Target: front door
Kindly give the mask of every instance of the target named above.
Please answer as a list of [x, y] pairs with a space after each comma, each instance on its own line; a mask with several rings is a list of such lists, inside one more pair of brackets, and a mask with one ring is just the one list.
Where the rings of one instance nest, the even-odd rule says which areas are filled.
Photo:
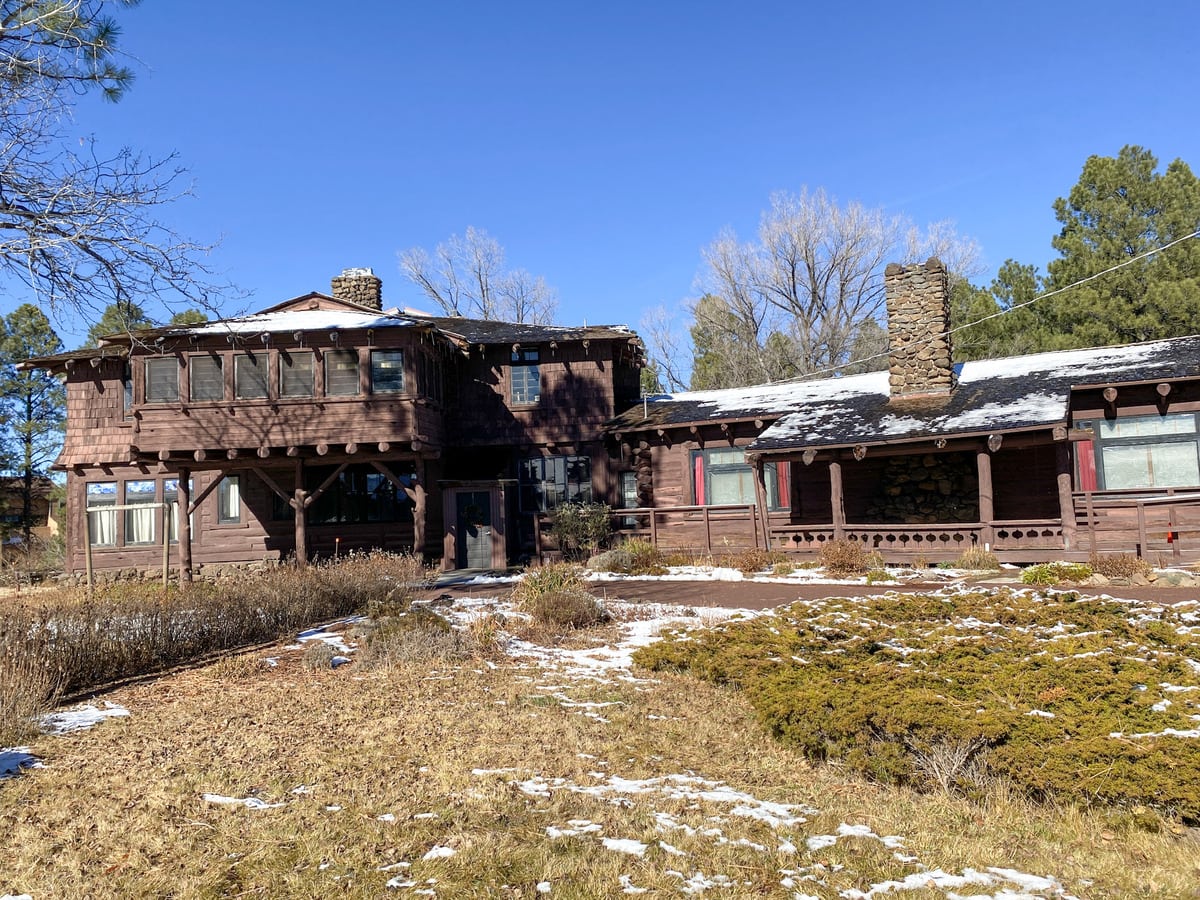
[[461, 568], [491, 568], [493, 564], [492, 553], [492, 525], [491, 492], [485, 491], [462, 491], [457, 494], [457, 566]]

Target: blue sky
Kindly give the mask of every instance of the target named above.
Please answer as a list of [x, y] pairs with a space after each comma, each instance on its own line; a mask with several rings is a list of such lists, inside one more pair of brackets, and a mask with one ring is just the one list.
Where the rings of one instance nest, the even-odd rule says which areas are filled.
[[[383, 280], [386, 304], [428, 306], [397, 269], [397, 250], [434, 245], [472, 224], [503, 243], [510, 264], [543, 275], [560, 293], [559, 321], [638, 324], [646, 309], [692, 298], [702, 249], [727, 224], [749, 238], [773, 190], [815, 188], [926, 223], [947, 218], [980, 243], [989, 275], [1008, 257], [1045, 268], [1056, 229], [1051, 203], [1073, 186], [1088, 155], [1113, 155], [1127, 142], [1149, 147], [1164, 164], [1177, 156], [1200, 168], [1199, 79], [1196, 48], [1200, 9], [1193, 3], [1064, 2], [952, 3], [472, 2], [408, 3], [368, 0], [338, 5], [297, 0], [149, 0], [118, 13], [125, 50], [136, 57], [137, 81], [122, 103], [81, 100], [74, 128], [113, 149], [126, 144], [158, 157], [176, 151], [194, 181], [195, 196], [163, 211], [162, 217], [193, 239], [221, 242], [210, 263], [252, 296], [228, 309], [263, 307], [327, 285], [343, 267], [371, 265]], [[87, 326], [61, 321], [67, 345], [77, 346]]]

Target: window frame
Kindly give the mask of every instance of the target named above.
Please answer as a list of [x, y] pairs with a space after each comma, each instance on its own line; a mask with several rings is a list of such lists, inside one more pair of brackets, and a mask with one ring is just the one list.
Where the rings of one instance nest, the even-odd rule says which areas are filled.
[[[238, 400], [256, 400], [269, 399], [271, 394], [270, 387], [270, 369], [266, 351], [255, 353], [248, 351], [234, 353], [234, 398]], [[242, 388], [243, 384], [243, 373], [248, 374], [246, 362], [253, 363], [248, 368], [253, 371], [253, 379], [249, 382], [253, 388], [261, 384], [261, 393], [244, 393]]]
[[[118, 533], [117, 500], [119, 488], [118, 482], [114, 481], [86, 482], [84, 490], [85, 498], [85, 515], [88, 519], [89, 542], [93, 548], [114, 548], [118, 546]], [[103, 516], [110, 522], [111, 540], [102, 542], [97, 540], [98, 534], [105, 530], [99, 525]], [[88, 511], [88, 507], [109, 505], [113, 508]], [[109, 498], [99, 503], [94, 501], [94, 497]], [[112, 490], [101, 490], [108, 487]]]
[[[329, 397], [353, 397], [360, 396], [362, 392], [361, 379], [361, 361], [357, 349], [350, 349], [334, 348], [323, 351], [324, 387], [324, 396]], [[353, 360], [354, 377], [353, 382], [354, 391], [334, 391], [330, 389], [332, 384], [338, 383], [339, 379], [330, 379], [331, 371], [337, 371], [330, 364], [335, 364], [338, 359]]]
[[509, 376], [509, 399], [512, 406], [536, 406], [541, 400], [540, 351], [536, 348], [520, 348], [512, 351], [510, 359]]
[[[574, 502], [588, 503], [593, 501], [592, 470], [592, 457], [584, 455], [552, 455], [524, 458], [518, 462], [518, 491], [520, 512], [529, 514], [549, 512], [563, 504]], [[572, 468], [581, 466], [586, 467], [586, 477], [572, 477]], [[553, 501], [548, 496], [546, 485], [553, 485]], [[547, 477], [548, 470], [553, 477]]]
[[[734, 447], [692, 449], [689, 457], [694, 506], [741, 505], [757, 505], [757, 491], [754, 485], [755, 474], [754, 467], [744, 460], [744, 448]], [[764, 470], [767, 498], [767, 508], [769, 512], [782, 512], [791, 509], [789, 462], [764, 462]], [[734, 504], [714, 504], [708, 501], [713, 496], [712, 477], [721, 475], [750, 475], [752, 496]], [[743, 460], [739, 463], [727, 462], [712, 463], [710, 459], [718, 454], [728, 454], [737, 452]]]
[[[192, 353], [188, 358], [188, 394], [189, 402], [204, 403], [219, 403], [225, 399], [225, 376], [224, 357], [219, 353]], [[205, 377], [215, 373], [211, 371], [205, 372], [210, 366], [214, 368], [216, 377], [212, 382], [219, 390], [215, 396], [199, 396], [197, 389], [197, 375]], [[206, 383], [202, 379], [201, 386]]]
[[[280, 350], [278, 354], [278, 395], [280, 399], [310, 399], [316, 396], [316, 372], [314, 351], [299, 348], [291, 350]], [[291, 389], [288, 373], [294, 373], [300, 371], [295, 365], [295, 361], [299, 358], [307, 358], [307, 380], [306, 391], [301, 393]]]
[[[1169, 412], [1165, 414], [1119, 416], [1114, 419], [1088, 419], [1075, 422], [1073, 427], [1092, 431], [1092, 435], [1090, 445], [1097, 490], [1108, 491], [1156, 491], [1200, 486], [1200, 421], [1196, 412]], [[1186, 446], [1193, 448], [1197, 462], [1197, 481], [1190, 483], [1154, 483], [1154, 464], [1152, 456], [1155, 447]], [[1111, 473], [1105, 468], [1105, 450], [1136, 450], [1140, 448], [1147, 453], [1147, 470], [1153, 483], [1113, 487], [1109, 485]], [[1171, 419], [1179, 421], [1190, 420], [1190, 430], [1174, 430], [1148, 434], [1106, 435], [1104, 431], [1134, 426], [1141, 422], [1162, 424]], [[1077, 463], [1077, 479], [1082, 480], [1079, 471]]]
[[[173, 356], [163, 356], [159, 357], [148, 357], [143, 360], [143, 399], [146, 404], [166, 404], [179, 402], [180, 394], [179, 360]], [[155, 370], [160, 369], [166, 370], [167, 366], [174, 366], [174, 391], [168, 390], [166, 396], [156, 396], [152, 389]]]
[[[158, 480], [151, 478], [145, 479], [129, 479], [122, 482], [122, 491], [123, 505], [130, 507], [148, 507], [148, 509], [128, 508], [124, 510], [124, 532], [121, 542], [123, 546], [138, 547], [152, 546], [159, 543], [158, 516], [161, 505], [158, 500]], [[134, 537], [142, 526], [141, 522], [148, 522], [148, 537], [139, 540]], [[150, 490], [136, 489], [137, 485], [148, 485]]]
[[[370, 350], [369, 359], [371, 394], [406, 394], [406, 375], [404, 367], [404, 350], [399, 348], [378, 348]], [[394, 369], [395, 375], [392, 380], [398, 379], [398, 385], [390, 387], [380, 387], [381, 381], [377, 373], [384, 367], [377, 365], [377, 359], [381, 364], [385, 361], [391, 361], [396, 363]], [[392, 366], [386, 371], [392, 371]]]
[[[216, 490], [217, 496], [217, 525], [236, 525], [241, 524], [243, 503], [241, 495], [240, 475], [233, 474], [223, 476]], [[231, 505], [236, 505], [236, 508], [231, 509]], [[229, 488], [233, 489], [232, 494]]]

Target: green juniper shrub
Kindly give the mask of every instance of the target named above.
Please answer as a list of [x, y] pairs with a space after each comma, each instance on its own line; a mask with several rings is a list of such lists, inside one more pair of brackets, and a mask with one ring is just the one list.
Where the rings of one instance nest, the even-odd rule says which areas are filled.
[[674, 634], [637, 652], [635, 662], [652, 669], [675, 670], [744, 690], [769, 732], [816, 760], [834, 760], [881, 781], [977, 794], [1002, 781], [1034, 798], [1148, 807], [1200, 823], [1200, 741], [1190, 737], [1200, 710], [1200, 676], [1193, 663], [1200, 658], [1200, 616], [1192, 610], [1074, 595], [997, 590], [937, 595], [899, 594], [798, 603], [770, 614]]
[[1092, 569], [1085, 563], [1051, 562], [1030, 566], [1023, 571], [1021, 578], [1023, 584], [1039, 586], [1052, 586], [1064, 582], [1080, 582], [1086, 580], [1092, 573]]

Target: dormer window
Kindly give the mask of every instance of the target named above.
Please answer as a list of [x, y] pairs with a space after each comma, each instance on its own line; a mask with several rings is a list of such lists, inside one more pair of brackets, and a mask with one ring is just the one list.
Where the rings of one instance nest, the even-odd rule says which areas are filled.
[[527, 349], [517, 348], [512, 351], [510, 374], [510, 398], [513, 405], [526, 405], [538, 403], [540, 399], [540, 382], [539, 351], [535, 349]]

